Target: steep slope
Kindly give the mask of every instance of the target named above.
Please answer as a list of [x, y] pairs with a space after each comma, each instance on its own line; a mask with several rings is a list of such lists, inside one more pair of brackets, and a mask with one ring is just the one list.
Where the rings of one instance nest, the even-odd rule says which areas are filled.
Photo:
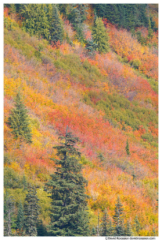
[[[46, 226], [49, 221], [49, 206], [50, 202], [45, 191], [43, 191], [44, 184], [49, 178], [49, 174], [53, 172], [55, 168], [54, 164], [50, 159], [57, 156], [53, 147], [59, 143], [58, 138], [60, 134], [65, 134], [66, 125], [81, 141], [78, 147], [82, 153], [81, 162], [84, 166], [83, 174], [88, 181], [87, 193], [90, 197], [89, 201], [90, 217], [90, 228], [97, 225], [97, 211], [101, 214], [106, 207], [111, 217], [113, 216], [117, 197], [119, 195], [124, 208], [124, 221], [130, 220], [132, 224], [134, 235], [152, 235], [153, 230], [158, 231], [158, 207], [157, 203], [158, 195], [158, 161], [157, 157], [158, 125], [158, 107], [157, 78], [158, 58], [154, 48], [144, 47], [127, 30], [119, 30], [107, 22], [107, 28], [110, 38], [111, 51], [103, 55], [97, 53], [94, 57], [90, 57], [83, 46], [78, 42], [74, 42], [73, 46], [67, 43], [63, 43], [58, 47], [53, 47], [45, 40], [32, 37], [25, 33], [13, 19], [6, 17], [7, 21], [13, 23], [10, 30], [7, 24], [4, 30], [4, 133], [5, 163], [4, 167], [5, 177], [4, 183], [6, 188], [14, 197], [17, 204], [21, 198], [24, 202], [25, 195], [23, 179], [30, 182], [34, 182], [38, 189], [41, 209], [39, 217]], [[30, 117], [30, 126], [32, 130], [32, 145], [23, 142], [19, 147], [19, 142], [14, 140], [11, 130], [7, 124], [7, 120], [11, 109], [14, 105], [14, 98], [19, 88]], [[142, 229], [137, 233], [133, 224], [137, 215]], [[126, 151], [127, 139], [129, 144], [130, 156]]]

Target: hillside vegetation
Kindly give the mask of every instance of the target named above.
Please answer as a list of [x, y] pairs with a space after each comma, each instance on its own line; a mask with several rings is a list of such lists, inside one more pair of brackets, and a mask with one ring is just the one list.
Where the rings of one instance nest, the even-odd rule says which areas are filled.
[[[11, 230], [9, 235], [19, 236], [24, 234], [22, 229], [18, 229], [17, 218], [20, 208], [20, 201], [23, 207], [24, 205], [28, 190], [26, 185], [31, 184], [36, 187], [39, 207], [37, 226], [37, 236], [48, 235], [48, 227], [50, 223], [51, 199], [45, 185], [51, 179], [50, 175], [56, 171], [56, 164], [52, 159], [58, 159], [56, 146], [60, 144], [59, 137], [66, 134], [67, 125], [71, 133], [80, 140], [76, 145], [82, 156], [77, 159], [82, 166], [82, 174], [87, 181], [86, 192], [88, 196], [89, 236], [103, 235], [105, 208], [108, 213], [110, 221], [115, 224], [115, 212], [120, 201], [123, 209], [122, 215], [124, 226], [131, 227], [131, 231], [125, 230], [124, 235], [143, 236], [149, 236], [158, 235], [158, 19], [158, 10], [156, 5], [138, 5], [131, 9], [127, 3], [126, 13], [121, 22], [108, 12], [116, 11], [116, 16], [124, 9], [117, 5], [108, 3], [103, 12], [100, 4], [57, 5], [53, 8], [51, 4], [40, 4], [38, 23], [29, 16], [32, 11], [36, 14], [37, 4], [24, 6], [20, 4], [6, 4], [4, 8], [4, 189], [5, 199], [12, 199], [10, 207], [11, 213]], [[28, 138], [21, 137], [22, 131], [16, 139], [9, 121], [18, 93], [20, 94], [28, 116]], [[100, 44], [100, 40], [96, 36], [98, 26], [103, 26], [104, 43]], [[52, 27], [60, 26], [58, 31], [54, 35]], [[5, 223], [8, 223], [7, 210], [5, 210]], [[138, 16], [146, 16], [138, 22]], [[132, 10], [134, 14], [134, 19], [130, 19]], [[4, 200], [4, 204], [9, 204], [9, 200]]]

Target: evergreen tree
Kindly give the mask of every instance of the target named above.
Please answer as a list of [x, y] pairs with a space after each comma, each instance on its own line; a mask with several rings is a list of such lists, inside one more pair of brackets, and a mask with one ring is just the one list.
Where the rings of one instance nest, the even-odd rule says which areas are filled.
[[126, 147], [126, 149], [125, 147], [127, 155], [130, 155], [129, 147], [129, 143], [127, 138]]
[[20, 93], [18, 93], [15, 99], [15, 106], [11, 111], [10, 115], [8, 119], [8, 124], [12, 130], [13, 135], [14, 133], [15, 139], [21, 138], [19, 139], [24, 140], [28, 143], [30, 143], [32, 142], [31, 139], [32, 138], [31, 131], [29, 127], [29, 121], [26, 108], [25, 107], [23, 103], [21, 98]]
[[148, 26], [148, 38], [152, 38], [153, 36], [153, 32], [151, 24], [151, 19], [149, 17]]
[[152, 236], [156, 236], [156, 234], [157, 236], [156, 231], [154, 227], [152, 231]]
[[136, 176], [135, 172], [134, 171], [133, 169], [132, 178], [133, 176], [133, 182], [135, 180]]
[[52, 11], [52, 20], [50, 24], [50, 40], [55, 43], [59, 41], [61, 42], [63, 41], [63, 37], [64, 31], [63, 33], [63, 28], [60, 17], [59, 12], [59, 11], [56, 5], [54, 5]]
[[93, 6], [96, 11], [98, 16], [103, 18], [107, 18], [108, 20], [114, 24], [115, 24], [120, 27], [123, 27], [129, 30], [140, 26], [144, 26], [147, 27], [148, 25], [148, 18], [146, 12], [146, 10], [147, 4], [94, 4]]
[[37, 236], [48, 236], [48, 234], [46, 228], [43, 223], [42, 220], [39, 219], [37, 222]]
[[91, 231], [91, 235], [94, 236], [96, 236], [96, 228], [94, 226]]
[[109, 218], [108, 213], [107, 215], [107, 210], [105, 209], [102, 220], [101, 226], [102, 230], [102, 234], [100, 235], [105, 236], [112, 236], [113, 231], [112, 222]]
[[115, 236], [124, 236], [124, 232], [123, 217], [123, 206], [121, 202], [120, 203], [120, 199], [118, 196], [117, 201], [117, 202], [115, 206], [116, 206], [115, 209], [115, 213], [113, 217], [115, 226]]
[[22, 180], [22, 186], [25, 191], [27, 188], [27, 182], [26, 177], [27, 176], [23, 175]]
[[84, 21], [86, 18], [87, 10], [86, 12], [87, 8], [87, 4], [74, 4], [70, 5], [70, 7], [71, 9], [68, 15], [68, 19], [72, 24], [74, 28], [75, 29], [77, 25], [81, 25]]
[[113, 226], [112, 221], [113, 220], [109, 219], [109, 225], [108, 232], [108, 236], [114, 236], [114, 230]]
[[16, 224], [16, 228], [19, 232], [22, 236], [22, 234], [24, 225], [24, 214], [22, 202], [20, 200], [18, 207], [18, 211]]
[[135, 229], [138, 234], [139, 234], [140, 229], [141, 231], [141, 226], [139, 222], [137, 215], [135, 218]]
[[105, 28], [101, 18], [97, 18], [95, 22], [95, 24], [92, 31], [92, 36], [94, 41], [97, 45], [97, 50], [101, 53], [105, 53], [109, 51], [108, 36], [108, 35]]
[[100, 236], [100, 223], [99, 219], [100, 221], [99, 216], [99, 209], [98, 212], [98, 222], [96, 230], [97, 230], [97, 236]]
[[10, 197], [8, 193], [9, 192], [5, 193], [4, 198], [4, 236], [12, 236], [12, 231], [11, 233], [12, 226], [14, 219], [13, 220], [14, 206], [14, 202], [12, 197], [11, 196]]
[[125, 231], [125, 236], [132, 236], [132, 231], [130, 222], [128, 220]]
[[65, 138], [64, 136], [60, 137], [62, 143], [58, 146], [54, 147], [57, 151], [57, 155], [61, 160], [52, 159], [56, 162], [56, 172], [51, 175], [51, 179], [46, 185], [48, 190], [51, 194], [52, 203], [50, 216], [51, 218], [51, 222], [49, 226], [49, 231], [52, 236], [84, 236], [88, 235], [88, 219], [86, 207], [87, 207], [87, 197], [88, 197], [85, 193], [85, 187], [87, 183], [81, 173], [82, 167], [77, 158], [81, 155], [75, 146], [76, 143], [79, 139], [73, 136], [72, 133], [66, 131]]
[[16, 13], [16, 4], [10, 4], [10, 14], [12, 14]]
[[96, 51], [97, 46], [96, 42], [95, 44], [93, 40], [86, 40], [85, 45], [86, 43], [86, 47], [85, 47], [91, 56], [92, 54], [93, 56], [95, 49]]
[[31, 37], [34, 34], [38, 36], [39, 37], [43, 37], [47, 39], [49, 38], [49, 23], [47, 13], [47, 8], [45, 4], [23, 4], [20, 11], [21, 14], [24, 19], [24, 20], [23, 24], [26, 31], [30, 33]]
[[36, 16], [35, 26], [36, 30], [36, 34], [37, 34], [39, 38], [42, 37], [46, 39], [50, 38], [49, 37], [49, 23], [47, 15], [47, 10], [45, 4], [37, 4], [38, 6], [38, 10], [37, 8], [38, 14]]
[[98, 157], [100, 161], [100, 162], [104, 162], [105, 159], [102, 153], [101, 152], [98, 156]]
[[25, 234], [28, 236], [37, 236], [37, 226], [36, 228], [37, 222], [39, 211], [38, 201], [39, 201], [37, 197], [36, 190], [34, 187], [30, 186], [28, 188], [28, 192], [25, 199], [24, 210], [24, 224]]

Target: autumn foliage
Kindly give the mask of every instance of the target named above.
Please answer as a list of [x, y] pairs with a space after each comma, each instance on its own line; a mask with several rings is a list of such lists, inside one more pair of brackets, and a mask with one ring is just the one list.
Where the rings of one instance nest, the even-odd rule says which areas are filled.
[[[158, 207], [157, 203], [158, 181], [158, 159], [157, 155], [158, 125], [157, 115], [158, 109], [158, 94], [157, 90], [158, 72], [158, 57], [154, 49], [142, 45], [126, 30], [118, 29], [109, 22], [104, 22], [109, 36], [110, 52], [105, 54], [96, 53], [93, 58], [88, 55], [82, 45], [74, 39], [75, 32], [69, 22], [65, 20], [64, 27], [75, 43], [71, 45], [66, 41], [56, 46], [49, 45], [46, 40], [31, 37], [15, 24], [12, 30], [5, 27], [4, 32], [4, 144], [5, 154], [11, 163], [5, 162], [5, 166], [11, 168], [20, 175], [25, 174], [30, 181], [34, 181], [39, 187], [48, 180], [50, 173], [56, 168], [51, 158], [57, 157], [53, 146], [57, 144], [60, 134], [65, 134], [67, 125], [72, 133], [80, 139], [78, 147], [82, 154], [81, 161], [84, 165], [83, 174], [88, 181], [86, 191], [90, 198], [88, 202], [92, 217], [90, 227], [97, 225], [97, 210], [101, 212], [107, 207], [110, 216], [113, 217], [116, 200], [116, 196], [119, 195], [125, 212], [125, 223], [128, 219], [133, 225], [136, 215], [142, 227], [139, 233], [140, 236], [150, 236], [154, 228], [158, 232]], [[32, 136], [32, 142], [30, 146], [25, 142], [19, 147], [19, 143], [14, 138], [8, 125], [7, 120], [14, 105], [14, 99], [19, 88], [23, 101], [28, 111]], [[127, 112], [137, 123], [134, 128], [124, 120], [123, 111]], [[88, 11], [86, 23], [91, 24], [93, 16], [91, 7]], [[89, 28], [85, 33], [86, 40], [91, 38], [91, 32]], [[127, 139], [129, 143], [129, 157], [125, 150]], [[10, 21], [7, 8], [5, 8], [5, 18]], [[42, 214], [46, 225], [50, 219]], [[122, 106], [122, 101], [118, 101], [118, 95], [123, 100], [123, 104], [127, 104]], [[157, 36], [154, 36], [152, 41], [157, 42]], [[148, 122], [145, 115], [150, 117]], [[99, 159], [102, 154], [104, 160]], [[41, 46], [40, 51], [37, 46]], [[110, 98], [103, 97], [108, 95]]]

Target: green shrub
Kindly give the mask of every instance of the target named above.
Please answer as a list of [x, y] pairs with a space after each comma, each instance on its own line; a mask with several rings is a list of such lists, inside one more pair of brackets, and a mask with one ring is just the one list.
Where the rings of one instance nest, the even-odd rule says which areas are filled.
[[130, 63], [135, 69], [138, 69], [139, 68], [141, 64], [140, 60], [134, 59], [135, 60], [131, 60]]
[[56, 60], [54, 63], [55, 67], [59, 69], [63, 68], [64, 70], [68, 70], [68, 66], [67, 66], [62, 62], [60, 60]]
[[43, 64], [53, 64], [54, 62], [52, 58], [47, 55], [43, 54], [41, 54], [41, 59]]
[[93, 167], [93, 163], [86, 158], [85, 156], [81, 156], [80, 161], [80, 163], [84, 165], [88, 165], [92, 167]]
[[20, 178], [14, 170], [8, 167], [5, 167], [4, 170], [4, 187], [7, 188], [19, 188], [20, 186], [20, 180], [21, 182]]
[[153, 137], [150, 133], [146, 133], [144, 134], [140, 137], [144, 140], [146, 140], [150, 143], [151, 141], [152, 143]]
[[6, 164], [10, 165], [12, 161], [8, 155], [6, 154], [4, 154], [4, 164]]

